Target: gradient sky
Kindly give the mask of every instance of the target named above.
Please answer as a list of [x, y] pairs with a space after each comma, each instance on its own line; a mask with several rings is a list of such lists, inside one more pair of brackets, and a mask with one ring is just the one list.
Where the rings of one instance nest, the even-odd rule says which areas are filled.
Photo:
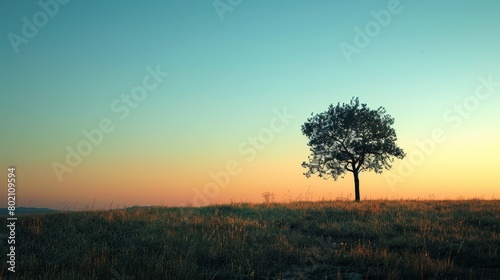
[[[325, 111], [330, 103], [348, 102], [354, 95], [373, 109], [382, 106], [395, 118], [398, 143], [409, 156], [404, 160], [397, 162], [392, 170], [381, 175], [361, 173], [361, 199], [394, 198], [498, 198], [500, 194], [497, 161], [500, 156], [500, 22], [498, 1], [346, 1], [180, 1], [67, 1], [43, 1], [1, 1], [0, 6], [0, 62], [1, 99], [0, 104], [0, 178], [5, 189], [7, 166], [17, 167], [17, 205], [63, 209], [108, 208], [137, 205], [204, 205], [196, 193], [208, 193], [209, 203], [262, 202], [262, 192], [273, 192], [277, 201], [345, 197], [354, 196], [352, 173], [339, 181], [305, 178], [301, 164], [308, 156], [307, 138], [301, 134], [300, 126], [311, 114]], [[55, 162], [66, 165], [67, 147], [74, 150], [86, 137], [81, 131], [98, 129], [103, 120], [108, 120], [114, 128], [74, 167], [59, 180], [53, 166]], [[170, 73], [133, 108], [120, 98], [131, 95], [149, 74], [148, 68]], [[210, 173], [221, 175], [229, 163], [232, 174], [227, 185], [211, 178]], [[281, 120], [275, 114], [285, 109], [294, 119]], [[346, 56], [340, 47], [348, 44], [358, 51]], [[254, 149], [250, 138], [260, 136], [266, 140]], [[6, 206], [5, 190], [1, 194], [0, 206]], [[437, 129], [443, 135], [429, 141]], [[386, 21], [382, 25], [375, 20], [377, 14]], [[36, 32], [28, 26], [39, 23]]]

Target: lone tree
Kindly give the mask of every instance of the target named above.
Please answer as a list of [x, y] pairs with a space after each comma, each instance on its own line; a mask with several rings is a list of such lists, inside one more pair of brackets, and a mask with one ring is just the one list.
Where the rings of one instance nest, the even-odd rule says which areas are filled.
[[358, 98], [352, 97], [350, 104], [340, 104], [336, 106], [330, 105], [327, 111], [311, 116], [302, 126], [302, 133], [308, 137], [311, 154], [308, 158], [309, 162], [303, 162], [302, 166], [309, 169], [303, 174], [309, 177], [317, 172], [319, 177], [326, 179], [330, 177], [336, 180], [345, 176], [346, 171], [352, 172], [354, 176], [355, 194], [356, 201], [360, 201], [359, 182], [359, 172], [372, 170], [378, 173], [382, 173], [383, 169], [390, 169], [395, 158], [403, 159], [405, 155], [404, 151], [396, 145], [397, 136], [393, 127], [394, 119], [386, 112], [385, 108], [380, 107], [376, 110], [369, 109], [366, 104], [360, 104]]

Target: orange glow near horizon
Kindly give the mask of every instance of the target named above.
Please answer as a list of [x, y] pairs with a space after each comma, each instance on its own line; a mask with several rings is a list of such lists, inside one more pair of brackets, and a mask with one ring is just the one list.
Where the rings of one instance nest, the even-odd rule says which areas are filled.
[[[217, 168], [210, 169], [208, 164], [176, 165], [167, 165], [161, 162], [146, 164], [119, 163], [114, 161], [101, 163], [85, 164], [76, 169], [60, 184], [54, 176], [46, 176], [52, 172], [46, 165], [34, 165], [17, 167], [19, 206], [44, 207], [59, 209], [82, 210], [93, 206], [94, 209], [104, 209], [136, 205], [190, 206], [201, 206], [209, 204], [223, 204], [233, 202], [243, 202], [258, 203], [263, 202], [262, 193], [267, 192], [273, 193], [275, 202], [286, 202], [292, 200], [353, 199], [354, 188], [352, 174], [346, 173], [345, 178], [334, 181], [333, 179], [325, 180], [315, 177], [308, 179], [302, 175], [303, 170], [299, 161], [292, 161], [293, 154], [281, 158], [273, 159], [270, 154], [264, 154], [250, 162], [244, 160], [233, 160], [239, 164], [240, 173], [234, 176], [225, 177], [227, 161], [217, 160]], [[475, 161], [469, 161], [465, 164], [457, 161], [446, 161], [454, 151], [453, 147], [448, 147], [427, 158], [424, 164], [415, 167], [411, 174], [393, 186], [389, 183], [390, 174], [402, 176], [398, 171], [403, 162], [396, 162], [391, 170], [382, 174], [366, 173], [360, 174], [361, 184], [360, 190], [362, 199], [466, 199], [478, 198], [487, 199], [498, 198], [498, 188], [494, 181], [482, 181], [477, 178], [487, 178], [493, 171], [486, 168], [474, 169]], [[200, 199], [199, 193], [208, 194], [209, 200]], [[473, 159], [474, 155], [469, 153], [469, 159]], [[224, 185], [228, 177], [228, 184]]]

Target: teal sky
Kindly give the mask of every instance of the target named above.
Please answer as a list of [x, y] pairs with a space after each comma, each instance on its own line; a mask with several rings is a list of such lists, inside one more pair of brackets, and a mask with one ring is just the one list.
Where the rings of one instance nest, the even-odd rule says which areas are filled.
[[[286, 108], [295, 118], [272, 146], [289, 148], [289, 159], [299, 165], [303, 161], [306, 139], [301, 135], [300, 126], [311, 113], [324, 111], [330, 103], [347, 102], [355, 95], [371, 107], [384, 106], [396, 120], [395, 127], [402, 145], [411, 152], [415, 140], [426, 136], [436, 127], [451, 127], [443, 119], [443, 113], [473, 93], [480, 76], [500, 81], [500, 1], [400, 1], [400, 13], [391, 15], [390, 22], [348, 61], [339, 47], [342, 42], [354, 45], [355, 27], [362, 29], [374, 19], [371, 11], [387, 10], [389, 1], [243, 1], [220, 17], [212, 1], [74, 1], [58, 6], [58, 12], [25, 44], [18, 44], [18, 54], [9, 39], [9, 32], [22, 36], [23, 16], [33, 23], [33, 14], [43, 10], [37, 1], [1, 1], [0, 6], [0, 43], [1, 119], [1, 167], [13, 165], [47, 171], [47, 180], [37, 184], [37, 175], [25, 180], [29, 188], [49, 188], [55, 192], [60, 185], [52, 171], [51, 162], [64, 161], [66, 145], [76, 145], [82, 138], [82, 130], [95, 128], [104, 117], [112, 119], [116, 127], [86, 160], [85, 164], [111, 167], [117, 163], [160, 164], [159, 169], [175, 166], [200, 173], [200, 177], [237, 155], [238, 144], [267, 125], [275, 109]], [[500, 139], [497, 132], [499, 122], [500, 88], [458, 129], [449, 135], [455, 139], [471, 134], [482, 135], [472, 145], [481, 145], [480, 138]], [[110, 108], [114, 100], [141, 84], [149, 66], [158, 66], [170, 75], [122, 121]], [[284, 156], [270, 148], [266, 150], [271, 159]], [[344, 192], [352, 191], [348, 178]], [[168, 176], [161, 183], [169, 184]], [[72, 173], [64, 176], [79, 176]], [[81, 176], [92, 177], [91, 173]]]

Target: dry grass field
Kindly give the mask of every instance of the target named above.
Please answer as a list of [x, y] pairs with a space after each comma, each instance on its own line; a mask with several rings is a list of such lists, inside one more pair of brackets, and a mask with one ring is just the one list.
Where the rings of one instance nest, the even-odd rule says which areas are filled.
[[[6, 279], [190, 279], [500, 279], [500, 200], [467, 200], [463, 201], [365, 201], [359, 202], [339, 201], [217, 205], [199, 208], [137, 207], [117, 210], [76, 212], [62, 212], [19, 216], [17, 229], [16, 274], [7, 274]], [[0, 259], [6, 259], [7, 247], [2, 246]], [[0, 217], [4, 229], [7, 219]]]

